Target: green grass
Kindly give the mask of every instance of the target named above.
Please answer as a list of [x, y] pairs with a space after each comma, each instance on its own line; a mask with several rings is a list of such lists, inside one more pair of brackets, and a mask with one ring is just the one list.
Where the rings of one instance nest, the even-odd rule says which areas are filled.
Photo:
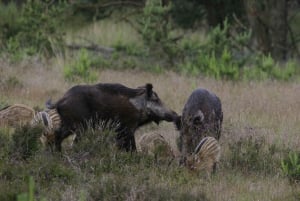
[[[297, 200], [299, 186], [293, 186], [281, 170], [281, 160], [288, 150], [298, 151], [299, 147], [298, 132], [300, 128], [298, 123], [298, 113], [300, 105], [298, 104], [297, 83], [264, 82], [250, 83], [241, 82], [235, 83], [204, 78], [198, 79], [179, 75], [172, 73], [159, 74], [131, 71], [117, 71], [101, 70], [98, 80], [104, 82], [121, 82], [128, 86], [135, 87], [142, 85], [146, 82], [152, 82], [155, 90], [164, 102], [176, 111], [180, 112], [186, 99], [193, 89], [199, 86], [207, 88], [218, 94], [222, 101], [224, 114], [223, 130], [220, 143], [222, 148], [221, 160], [217, 173], [209, 181], [205, 176], [197, 175], [177, 165], [176, 160], [170, 165], [166, 163], [157, 163], [154, 158], [140, 153], [128, 153], [117, 150], [114, 144], [114, 133], [89, 130], [83, 133], [82, 140], [71, 149], [61, 155], [49, 152], [35, 146], [23, 147], [26, 143], [21, 143], [30, 136], [35, 136], [33, 131], [18, 129], [12, 132], [2, 128], [0, 135], [3, 146], [1, 144], [0, 187], [1, 200], [15, 200], [17, 196], [28, 192], [28, 178], [33, 177], [35, 186], [35, 198], [39, 200], [127, 200], [226, 200], [230, 199], [239, 200], [285, 200], [292, 201]], [[59, 79], [56, 75], [54, 69], [58, 68], [54, 66], [50, 72], [35, 86], [28, 82], [26, 74], [19, 75], [19, 71], [9, 72], [22, 80], [24, 89], [31, 89], [26, 98], [27, 103], [33, 106], [37, 104], [41, 105], [49, 96], [39, 91], [52, 91], [57, 87], [47, 84], [53, 82], [46, 76], [52, 76], [61, 87], [54, 93], [54, 97], [60, 97], [72, 84], [63, 82], [63, 76]], [[173, 125], [163, 122], [159, 127], [151, 125], [139, 130], [136, 134], [137, 139], [141, 133], [155, 131], [165, 136], [176, 152], [175, 140], [178, 134]], [[19, 96], [13, 87], [3, 91], [4, 97], [8, 97], [11, 103], [20, 103]], [[32, 67], [31, 72], [38, 70]], [[4, 143], [15, 141], [19, 143]]]
[[[134, 29], [119, 21], [104, 20], [66, 33], [66, 42], [86, 44], [93, 43], [121, 49], [126, 53], [114, 53], [111, 58], [115, 63], [91, 51], [80, 59], [80, 54], [67, 49], [64, 56], [57, 50], [55, 59], [46, 60], [33, 58], [17, 63], [11, 63], [4, 59], [0, 58], [0, 107], [10, 104], [20, 103], [44, 108], [44, 102], [50, 98], [54, 101], [63, 96], [64, 92], [74, 85], [90, 81], [76, 78], [73, 82], [66, 82], [64, 75], [64, 66], [88, 66], [88, 70], [83, 71], [95, 74], [94, 82], [117, 82], [133, 88], [149, 83], [153, 83], [154, 89], [167, 106], [181, 114], [185, 102], [193, 90], [198, 87], [206, 88], [216, 93], [222, 101], [224, 116], [223, 130], [220, 141], [222, 150], [221, 161], [216, 174], [209, 179], [178, 166], [175, 160], [170, 166], [166, 163], [157, 163], [154, 158], [138, 153], [128, 153], [117, 150], [114, 145], [113, 137], [114, 133], [89, 130], [85, 132], [82, 140], [71, 149], [61, 155], [44, 150], [31, 140], [37, 132], [22, 129], [0, 128], [0, 200], [16, 200], [18, 196], [31, 192], [29, 178], [34, 179], [34, 195], [36, 200], [60, 200], [64, 201], [105, 200], [210, 200], [218, 201], [231, 200], [251, 200], [294, 201], [299, 200], [300, 186], [290, 184], [288, 177], [281, 171], [281, 159], [289, 150], [297, 152], [300, 146], [299, 134], [300, 132], [299, 115], [300, 108], [299, 79], [282, 82], [271, 80], [248, 81], [247, 79], [235, 82], [200, 76], [185, 75], [166, 70], [163, 63], [152, 58], [136, 61], [134, 56], [144, 57], [146, 53], [140, 50], [143, 44]], [[155, 130], [168, 140], [177, 154], [176, 141], [178, 134], [173, 125], [168, 123], [162, 123], [158, 126], [152, 125], [137, 130], [136, 139], [143, 133]], [[186, 44], [192, 50], [197, 42], [202, 44], [206, 39], [200, 31], [199, 34], [187, 33]], [[28, 140], [31, 146], [25, 146]]]

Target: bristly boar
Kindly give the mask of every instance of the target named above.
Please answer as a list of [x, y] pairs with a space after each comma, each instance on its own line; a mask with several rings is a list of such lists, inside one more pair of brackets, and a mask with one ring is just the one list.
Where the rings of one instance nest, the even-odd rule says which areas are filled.
[[220, 158], [221, 148], [219, 142], [213, 137], [204, 137], [197, 146], [192, 154], [187, 157], [186, 166], [190, 169], [197, 172], [201, 172], [203, 170], [206, 172], [208, 177], [210, 177], [211, 173], [215, 173], [217, 164], [219, 162]]
[[199, 88], [192, 92], [187, 101], [184, 107], [181, 119], [176, 121], [177, 126], [180, 131], [179, 146], [183, 159], [189, 155], [193, 152], [197, 145], [204, 137], [209, 136], [213, 137], [218, 140], [219, 140], [221, 134], [221, 130], [223, 119], [223, 115], [221, 102], [219, 98], [213, 93], [205, 89]]
[[143, 133], [141, 137], [139, 138], [138, 143], [138, 151], [139, 151], [146, 154], [154, 156], [158, 159], [166, 160], [168, 158], [173, 159], [175, 156], [171, 146], [163, 136], [164, 135], [162, 135], [156, 131], [152, 131], [152, 132]]
[[63, 97], [54, 104], [49, 101], [46, 104], [49, 109], [56, 109], [60, 116], [62, 121], [62, 125], [55, 135], [55, 144], [57, 149], [61, 151], [61, 144], [62, 140], [80, 128], [87, 126], [86, 122], [93, 122], [94, 125], [101, 121], [113, 121], [118, 122], [118, 126], [115, 130], [117, 134], [116, 139], [117, 146], [121, 149], [136, 151], [136, 145], [134, 135], [136, 129], [148, 123], [153, 122], [158, 123], [163, 120], [170, 122], [174, 122], [178, 117], [176, 113], [165, 106], [158, 96], [157, 93], [152, 90], [153, 86], [150, 84], [133, 89], [117, 83], [101, 83], [93, 85], [77, 85], [68, 90]]
[[34, 109], [26, 105], [22, 104], [14, 104], [12, 105], [11, 105], [1, 109], [0, 112], [0, 127], [3, 126], [10, 126], [15, 127], [26, 124], [29, 124], [30, 122], [33, 118], [35, 114], [36, 113]]

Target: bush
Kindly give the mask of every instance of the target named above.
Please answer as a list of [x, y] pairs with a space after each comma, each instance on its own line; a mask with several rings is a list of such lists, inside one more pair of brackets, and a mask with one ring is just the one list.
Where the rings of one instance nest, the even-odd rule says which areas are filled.
[[18, 29], [17, 22], [17, 21], [19, 17], [19, 11], [15, 3], [14, 2], [10, 2], [8, 5], [4, 5], [1, 1], [0, 4], [0, 30], [1, 28], [0, 37], [0, 50], [5, 48], [5, 44], [7, 39], [12, 36], [16, 34]]
[[82, 79], [87, 82], [92, 82], [96, 80], [97, 78], [93, 72], [91, 72], [92, 64], [91, 60], [88, 53], [86, 49], [81, 49], [79, 53], [79, 57], [71, 64], [64, 67], [64, 76], [66, 80], [74, 82], [79, 80]]
[[161, 60], [166, 60], [166, 66], [173, 66], [178, 57], [180, 53], [180, 49], [176, 43], [176, 36], [172, 36], [172, 31], [174, 28], [170, 20], [169, 15], [170, 10], [172, 6], [162, 6], [161, 1], [157, 0], [152, 1], [147, 1], [145, 8], [144, 6], [143, 14], [139, 20], [139, 24], [138, 31], [141, 35], [145, 46], [148, 50], [149, 54]]
[[224, 23], [224, 27], [217, 26], [208, 33], [208, 37], [207, 41], [202, 44], [194, 45], [198, 43], [192, 42], [192, 44], [185, 42], [183, 44], [182, 49], [185, 55], [184, 61], [179, 67], [179, 71], [192, 75], [196, 76], [200, 74], [218, 79], [238, 80], [240, 77], [240, 69], [247, 59], [244, 52], [241, 49], [242, 44], [249, 40], [250, 36], [250, 32], [242, 32], [235, 35], [234, 37], [228, 34], [230, 31], [230, 27], [226, 20]]
[[270, 79], [286, 81], [290, 80], [294, 78], [299, 77], [300, 73], [297, 69], [297, 65], [295, 61], [291, 60], [283, 64], [276, 63], [273, 58], [269, 55], [265, 56], [266, 55], [257, 55], [255, 58], [255, 63], [247, 67], [245, 65], [242, 70], [242, 78], [246, 80], [263, 80]]
[[[8, 8], [12, 8], [0, 15], [8, 16], [12, 16], [2, 23], [2, 26], [4, 26], [6, 31], [2, 35], [1, 39], [3, 44], [0, 48], [5, 51], [7, 51], [12, 55], [14, 59], [20, 59], [24, 55], [30, 55], [42, 53], [44, 55], [54, 55], [54, 46], [60, 46], [64, 43], [62, 38], [63, 34], [61, 27], [63, 14], [66, 10], [65, 4], [61, 3], [49, 4], [45, 2], [36, 0], [29, 0], [18, 10], [9, 4]], [[1, 8], [7, 7], [2, 5]], [[1, 28], [1, 21], [0, 26]]]
[[92, 171], [95, 175], [99, 176], [105, 173], [124, 174], [124, 172], [128, 173], [128, 168], [130, 169], [130, 173], [132, 173], [132, 166], [136, 164], [140, 164], [142, 162], [149, 164], [148, 158], [143, 158], [139, 155], [134, 154], [129, 152], [125, 152], [118, 149], [115, 142], [116, 138], [116, 134], [114, 130], [117, 128], [118, 124], [117, 123], [107, 122], [109, 123], [100, 122], [96, 129], [90, 127], [86, 130], [79, 131], [77, 134], [79, 138], [77, 142], [69, 154], [70, 158], [74, 160], [77, 166], [86, 171]]
[[0, 164], [5, 160], [8, 158], [11, 144], [12, 142], [10, 137], [9, 134], [8, 130], [2, 129], [1, 127], [0, 132], [0, 162], [1, 160]]
[[12, 139], [12, 144], [10, 152], [10, 156], [14, 159], [27, 159], [32, 156], [41, 148], [41, 144], [39, 140], [40, 135], [41, 136], [43, 129], [42, 127], [32, 127], [28, 125], [23, 125], [25, 126], [18, 127], [13, 134]]
[[281, 162], [281, 167], [284, 174], [288, 177], [291, 182], [296, 183], [300, 182], [300, 153], [292, 152], [290, 152], [287, 157], [284, 158]]

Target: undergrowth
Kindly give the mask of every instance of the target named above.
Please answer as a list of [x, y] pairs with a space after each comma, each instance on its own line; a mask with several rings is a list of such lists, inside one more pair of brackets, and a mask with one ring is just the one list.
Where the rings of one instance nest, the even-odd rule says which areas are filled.
[[[34, 200], [62, 200], [69, 187], [81, 189], [80, 191], [72, 192], [71, 197], [77, 198], [83, 200], [124, 200], [128, 199], [139, 200], [193, 200], [206, 201], [208, 197], [202, 192], [192, 193], [185, 190], [178, 190], [180, 185], [188, 183], [191, 178], [184, 169], [176, 168], [178, 164], [160, 164], [156, 163], [154, 157], [132, 152], [125, 152], [117, 149], [115, 145], [115, 132], [105, 129], [90, 129], [80, 132], [80, 140], [74, 145], [73, 149], [66, 151], [61, 154], [43, 149], [35, 144], [39, 143], [36, 137], [37, 128], [31, 130], [27, 127], [23, 127], [16, 130], [12, 137], [1, 131], [0, 135], [2, 144], [1, 148], [0, 179], [0, 200], [31, 200], [32, 195], [34, 195]], [[161, 186], [153, 185], [157, 180], [161, 180]]]
[[[102, 124], [96, 129], [81, 130], [77, 133], [79, 138], [78, 142], [74, 144], [72, 149], [67, 149], [62, 153], [52, 152], [39, 146], [37, 137], [40, 133], [39, 128], [31, 128], [24, 126], [15, 130], [11, 137], [5, 130], [0, 130], [0, 179], [0, 200], [31, 200], [33, 195], [35, 200], [62, 200], [66, 196], [75, 200], [124, 200], [128, 199], [137, 200], [195, 200], [204, 201], [209, 200], [203, 191], [191, 191], [185, 186], [203, 179], [190, 173], [187, 169], [179, 167], [176, 161], [169, 163], [157, 163], [155, 157], [138, 153], [121, 151], [115, 145], [115, 132]], [[252, 174], [264, 176], [269, 175], [276, 175], [280, 172], [281, 156], [286, 154], [288, 150], [282, 149], [275, 145], [268, 145], [263, 138], [246, 137], [229, 144], [229, 153], [222, 156], [222, 172], [226, 169], [237, 171], [245, 175]], [[297, 179], [296, 172], [299, 165], [298, 158], [290, 154], [290, 160], [285, 159], [282, 163], [282, 167], [288, 178]]]
[[[183, 31], [170, 19], [171, 5], [163, 7], [161, 1], [153, 1], [147, 2], [144, 8], [139, 12], [123, 21], [128, 26], [134, 27], [136, 33], [129, 32], [125, 34], [137, 35], [134, 42], [127, 43], [126, 36], [122, 39], [110, 39], [115, 42], [111, 45], [114, 49], [112, 53], [105, 53], [101, 54], [94, 52], [90, 54], [85, 52], [87, 50], [80, 50], [79, 57], [76, 53], [66, 54], [66, 43], [65, 32], [72, 32], [74, 29], [66, 30], [67, 24], [74, 24], [71, 16], [76, 14], [72, 11], [72, 7], [64, 2], [49, 3], [34, 0], [26, 2], [20, 9], [13, 3], [6, 5], [0, 3], [0, 28], [4, 31], [0, 31], [0, 53], [14, 62], [19, 62], [35, 55], [48, 58], [60, 55], [67, 61], [73, 60], [64, 66], [64, 74], [67, 81], [76, 82], [80, 81], [91, 82], [96, 79], [92, 68], [99, 69], [107, 68], [112, 69], [139, 69], [159, 73], [169, 70], [193, 76], [208, 76], [216, 79], [235, 80], [263, 80], [270, 79], [286, 81], [299, 80], [300, 74], [297, 61], [292, 58], [279, 64], [272, 56], [250, 50], [252, 32], [246, 29], [240, 30], [226, 20], [221, 25], [207, 30], [204, 39], [196, 38], [187, 33], [179, 34]], [[99, 34], [95, 33], [95, 39], [82, 38], [92, 45], [97, 45], [90, 41], [99, 41]], [[204, 35], [198, 30], [190, 31], [197, 35]], [[113, 24], [115, 19], [104, 19]], [[87, 25], [95, 22], [90, 22], [86, 21]], [[115, 30], [106, 30], [110, 32]]]
[[247, 136], [249, 137], [239, 139], [238, 141], [229, 144], [229, 153], [226, 159], [225, 163], [229, 168], [234, 169], [246, 174], [253, 174], [272, 175], [280, 172], [281, 165], [281, 161], [283, 157], [289, 150], [289, 149], [282, 148], [275, 144], [267, 144], [265, 138], [261, 137]]

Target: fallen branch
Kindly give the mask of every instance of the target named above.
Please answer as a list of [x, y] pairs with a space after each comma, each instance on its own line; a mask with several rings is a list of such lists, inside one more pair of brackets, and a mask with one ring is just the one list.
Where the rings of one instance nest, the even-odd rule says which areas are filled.
[[94, 45], [86, 45], [70, 44], [65, 45], [70, 49], [74, 49], [77, 50], [82, 49], [86, 49], [92, 51], [100, 52], [101, 53], [105, 55], [103, 56], [109, 56], [113, 53], [115, 49], [114, 48], [106, 47], [98, 45], [92, 44]]
[[116, 2], [101, 3], [103, 2], [92, 4], [86, 3], [82, 4], [84, 3], [78, 4], [74, 3], [72, 4], [78, 7], [79, 8], [86, 9], [93, 8], [91, 9], [98, 8], [103, 8], [115, 6], [126, 6], [126, 5], [139, 7], [143, 7], [144, 5], [144, 3], [143, 2], [127, 1], [114, 1]]

